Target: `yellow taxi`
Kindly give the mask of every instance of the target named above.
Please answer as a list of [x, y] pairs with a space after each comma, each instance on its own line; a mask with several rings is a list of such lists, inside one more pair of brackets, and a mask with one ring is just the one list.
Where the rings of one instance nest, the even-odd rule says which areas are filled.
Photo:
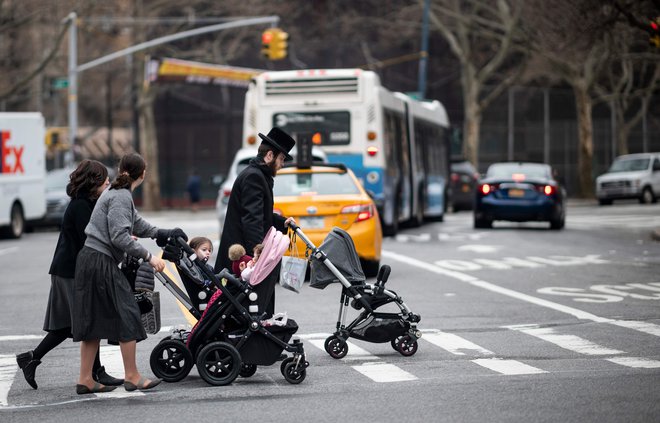
[[[313, 165], [309, 168], [285, 167], [278, 172], [274, 182], [274, 211], [284, 216], [295, 218], [298, 225], [315, 246], [319, 246], [333, 227], [338, 227], [348, 232], [353, 240], [366, 276], [376, 276], [380, 263], [382, 243], [382, 230], [376, 206], [352, 171], [341, 164]], [[305, 251], [305, 244], [299, 239], [297, 245], [300, 255]]]

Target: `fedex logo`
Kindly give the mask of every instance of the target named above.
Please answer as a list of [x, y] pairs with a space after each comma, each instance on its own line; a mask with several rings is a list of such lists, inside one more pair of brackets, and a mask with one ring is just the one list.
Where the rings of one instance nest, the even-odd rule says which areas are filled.
[[16, 174], [17, 173], [24, 173], [24, 170], [22, 162], [22, 157], [24, 150], [24, 146], [17, 147], [8, 145], [11, 137], [11, 131], [0, 131], [0, 158], [1, 164], [0, 173]]

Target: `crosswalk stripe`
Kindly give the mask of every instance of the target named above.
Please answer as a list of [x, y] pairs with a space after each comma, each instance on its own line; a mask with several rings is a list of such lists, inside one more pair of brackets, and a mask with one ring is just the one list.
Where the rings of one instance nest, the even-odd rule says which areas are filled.
[[423, 331], [423, 335], [421, 339], [425, 340], [455, 355], [465, 355], [464, 351], [469, 351], [484, 355], [493, 355], [493, 352], [471, 342], [457, 335], [440, 331]]
[[376, 382], [384, 383], [391, 382], [410, 381], [419, 379], [417, 377], [407, 372], [392, 364], [384, 363], [365, 363], [358, 366], [352, 366], [354, 369]]
[[639, 357], [614, 357], [606, 359], [606, 360], [611, 362], [617, 364], [628, 367], [637, 368], [660, 368], [660, 361], [647, 358]]
[[562, 348], [582, 354], [589, 355], [611, 355], [622, 354], [625, 352], [619, 350], [607, 348], [577, 336], [568, 334], [560, 334], [555, 332], [553, 328], [544, 328], [537, 325], [514, 325], [512, 326], [503, 326], [509, 329], [521, 332], [541, 339], [554, 344]]
[[483, 358], [481, 359], [470, 360], [481, 366], [505, 375], [513, 375], [536, 374], [549, 373], [546, 371], [515, 360], [510, 360], [498, 358]]
[[9, 391], [13, 383], [18, 367], [15, 355], [0, 355], [0, 407], [8, 407], [8, 397]]
[[[346, 360], [379, 360], [379, 358], [373, 355], [364, 349], [350, 342], [347, 342], [348, 348], [347, 355], [343, 358]], [[312, 339], [308, 341], [321, 350], [325, 351], [324, 342], [326, 341], [318, 339]]]
[[611, 322], [611, 324], [622, 327], [632, 329], [652, 335], [660, 337], [660, 326], [649, 322], [638, 321], [614, 320]]
[[124, 372], [123, 360], [121, 354], [119, 346], [109, 345], [102, 345], [100, 348], [100, 359], [101, 365], [105, 367], [106, 372], [111, 375], [118, 378], [123, 378]]

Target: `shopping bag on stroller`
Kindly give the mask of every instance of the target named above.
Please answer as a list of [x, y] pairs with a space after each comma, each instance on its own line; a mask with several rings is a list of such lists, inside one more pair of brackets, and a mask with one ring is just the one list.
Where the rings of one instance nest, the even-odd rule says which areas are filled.
[[288, 256], [284, 256], [282, 259], [282, 263], [280, 275], [280, 285], [285, 288], [293, 291], [299, 293], [304, 281], [307, 267], [307, 260], [300, 258]]

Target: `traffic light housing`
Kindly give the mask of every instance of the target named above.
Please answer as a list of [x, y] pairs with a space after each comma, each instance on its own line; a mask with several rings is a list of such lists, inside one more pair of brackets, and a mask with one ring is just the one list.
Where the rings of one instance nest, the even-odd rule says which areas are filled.
[[660, 17], [656, 17], [656, 18], [651, 20], [650, 27], [649, 44], [657, 48], [660, 48]]
[[262, 52], [263, 56], [270, 60], [280, 60], [286, 58], [288, 51], [288, 44], [289, 34], [278, 28], [272, 27], [274, 28], [269, 28], [263, 31], [262, 36]]
[[64, 149], [68, 148], [67, 143], [65, 137], [65, 128], [61, 127], [51, 127], [46, 129], [45, 145], [50, 149]]

